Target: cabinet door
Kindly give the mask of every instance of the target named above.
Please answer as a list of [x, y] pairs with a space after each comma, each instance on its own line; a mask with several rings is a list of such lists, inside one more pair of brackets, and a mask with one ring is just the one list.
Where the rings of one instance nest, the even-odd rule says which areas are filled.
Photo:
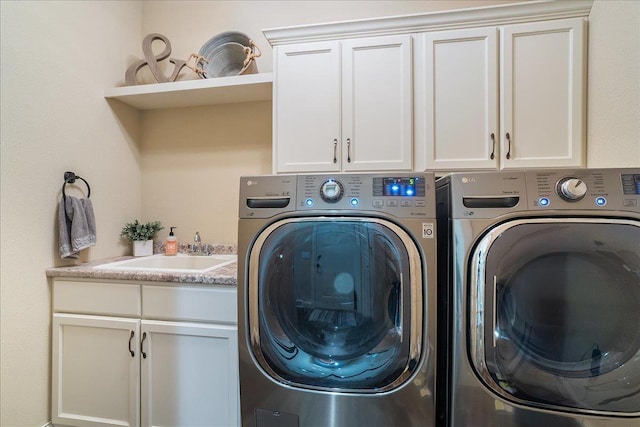
[[497, 50], [497, 29], [493, 27], [428, 33], [418, 37], [416, 73], [417, 88], [416, 93], [416, 132], [417, 142], [424, 151], [424, 165], [425, 169], [448, 170], [467, 168], [497, 168], [498, 110], [497, 77], [498, 73]]
[[273, 161], [275, 172], [340, 171], [340, 117], [341, 111], [340, 88], [340, 42], [319, 42], [280, 46], [274, 48], [274, 141], [274, 157]]
[[70, 426], [137, 426], [139, 417], [139, 356], [136, 343], [139, 339], [139, 320], [133, 319], [65, 314], [53, 314], [52, 359], [52, 420], [54, 424], [62, 424]]
[[503, 26], [501, 30], [501, 121], [502, 125], [501, 140], [501, 164], [503, 168], [522, 167], [560, 167], [584, 165], [585, 118], [585, 59], [584, 20], [580, 18]]
[[233, 326], [151, 321], [142, 320], [141, 367], [141, 426], [217, 426], [226, 427], [238, 425], [238, 403], [239, 399], [237, 351], [237, 328]]
[[411, 37], [407, 35], [346, 40], [342, 42], [343, 107], [342, 158], [343, 170], [348, 171], [379, 170], [412, 170], [413, 141], [412, 64]]

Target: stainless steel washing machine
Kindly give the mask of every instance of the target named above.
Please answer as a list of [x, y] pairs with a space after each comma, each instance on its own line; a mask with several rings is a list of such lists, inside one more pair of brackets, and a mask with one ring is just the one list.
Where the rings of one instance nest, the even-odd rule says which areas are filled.
[[435, 187], [433, 174], [425, 173], [289, 175], [241, 177], [240, 189], [238, 256], [238, 314], [241, 414], [243, 427], [336, 426], [432, 426], [434, 422], [435, 348], [436, 321], [435, 308], [436, 254]]
[[452, 309], [449, 315], [450, 360], [448, 370], [448, 425], [455, 427], [571, 427], [621, 427], [640, 426], [640, 169], [578, 170], [546, 170], [493, 173], [455, 173], [437, 181], [438, 217], [441, 236], [441, 285], [448, 290]]

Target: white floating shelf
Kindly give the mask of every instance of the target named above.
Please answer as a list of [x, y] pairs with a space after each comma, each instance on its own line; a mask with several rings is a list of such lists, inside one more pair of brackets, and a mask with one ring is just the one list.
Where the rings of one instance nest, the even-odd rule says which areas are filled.
[[273, 73], [260, 73], [246, 75], [151, 84], [146, 84], [105, 89], [104, 97], [108, 99], [116, 99], [137, 109], [145, 110], [225, 104], [262, 101], [271, 101], [272, 95]]

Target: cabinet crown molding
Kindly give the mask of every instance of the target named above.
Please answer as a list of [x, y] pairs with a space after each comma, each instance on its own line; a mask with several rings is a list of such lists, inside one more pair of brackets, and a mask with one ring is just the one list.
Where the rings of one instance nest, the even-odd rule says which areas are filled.
[[520, 3], [426, 13], [366, 19], [267, 29], [263, 29], [263, 34], [272, 46], [294, 43], [393, 34], [401, 34], [506, 24], [588, 16], [594, 0], [534, 0]]

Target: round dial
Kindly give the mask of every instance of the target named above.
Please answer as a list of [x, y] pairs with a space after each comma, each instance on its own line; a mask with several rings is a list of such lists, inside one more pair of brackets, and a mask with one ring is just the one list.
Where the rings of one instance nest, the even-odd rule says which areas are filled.
[[344, 190], [342, 185], [338, 180], [329, 179], [322, 184], [320, 188], [320, 195], [323, 200], [330, 203], [334, 203], [338, 201], [342, 198]]
[[586, 195], [587, 191], [587, 186], [585, 182], [578, 178], [568, 177], [560, 180], [557, 185], [557, 194], [563, 199], [567, 201], [579, 201]]

